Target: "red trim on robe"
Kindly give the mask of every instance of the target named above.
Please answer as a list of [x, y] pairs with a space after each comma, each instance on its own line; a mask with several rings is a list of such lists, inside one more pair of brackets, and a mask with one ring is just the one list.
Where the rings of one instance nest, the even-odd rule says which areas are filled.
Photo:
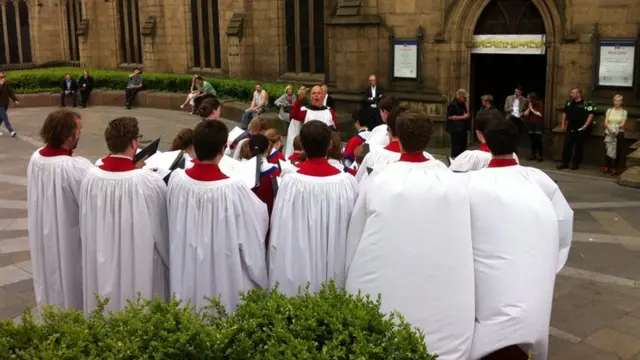
[[280, 175], [280, 171], [275, 167], [275, 171], [268, 171], [261, 173], [259, 185], [252, 190], [261, 201], [267, 205], [268, 213], [270, 217], [272, 212], [274, 201], [275, 195], [273, 187], [272, 179]]
[[495, 159], [495, 158], [490, 161], [488, 167], [491, 168], [505, 167], [518, 165], [517, 161], [516, 160], [512, 158], [508, 159]]
[[198, 181], [215, 181], [227, 179], [229, 178], [223, 173], [221, 171], [217, 164], [195, 162], [193, 166], [184, 172], [191, 178]]
[[[302, 99], [298, 99], [293, 105], [290, 114], [290, 118], [297, 121], [304, 122], [306, 118], [307, 114], [307, 110], [302, 110], [303, 104]], [[338, 130], [337, 118], [335, 113], [332, 108], [328, 108], [330, 112], [335, 129]]]
[[365, 142], [363, 138], [358, 135], [356, 135], [349, 140], [345, 148], [344, 153], [344, 157], [350, 161], [354, 162], [355, 158], [355, 151], [357, 147], [361, 145]]
[[335, 167], [330, 164], [326, 158], [311, 158], [313, 159], [308, 159], [298, 165], [299, 170], [298, 173], [300, 174], [317, 177], [326, 177], [335, 175], [343, 173]]
[[136, 170], [135, 164], [134, 164], [132, 159], [128, 158], [118, 157], [113, 157], [110, 155], [102, 159], [103, 164], [98, 167], [102, 170], [112, 172], [124, 172], [129, 171]]
[[399, 153], [401, 152], [399, 142], [396, 140], [392, 141], [383, 149], [394, 152]]
[[298, 161], [298, 159], [302, 152], [300, 151], [294, 151], [294, 153], [287, 159], [291, 162], [294, 163]]
[[45, 157], [66, 156], [72, 156], [72, 150], [67, 149], [63, 148], [54, 148], [50, 145], [48, 144], [39, 151], [40, 155]]
[[269, 155], [268, 160], [269, 163], [273, 164], [277, 164], [278, 162], [278, 160], [284, 161], [286, 160], [284, 156], [280, 150], [276, 150], [276, 151]]
[[419, 152], [417, 153], [402, 153], [399, 160], [401, 162], [420, 163], [429, 161], [429, 159], [425, 157], [423, 153]]
[[487, 144], [486, 143], [482, 143], [484, 144], [481, 144], [478, 150], [481, 151], [485, 152], [490, 153], [490, 150]]
[[356, 176], [357, 172], [357, 170], [352, 168], [348, 168], [347, 172], [352, 175], [355, 176]]

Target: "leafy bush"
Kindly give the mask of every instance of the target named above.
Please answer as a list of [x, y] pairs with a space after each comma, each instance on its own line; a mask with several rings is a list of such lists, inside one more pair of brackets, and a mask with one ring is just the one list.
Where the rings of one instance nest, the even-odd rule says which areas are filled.
[[[52, 68], [12, 71], [6, 73], [8, 82], [14, 89], [18, 93], [59, 92], [62, 79], [66, 73], [71, 73], [77, 80], [82, 74], [83, 68], [66, 68]], [[192, 79], [192, 74], [162, 73], [150, 73], [144, 72], [143, 77], [144, 90], [186, 93], [190, 87]], [[231, 98], [241, 100], [250, 101], [255, 88], [256, 80], [234, 80], [203, 75], [206, 81], [211, 82], [219, 98]], [[94, 80], [94, 89], [120, 90], [124, 89], [128, 80], [128, 76], [130, 72], [118, 70], [88, 69]], [[263, 87], [269, 94], [270, 102], [274, 101], [284, 93], [285, 84], [271, 83], [262, 83]]]
[[22, 315], [22, 324], [16, 325], [11, 320], [0, 322], [0, 359], [192, 359], [269, 360], [304, 359], [433, 360], [437, 356], [429, 355], [421, 333], [413, 329], [397, 313], [385, 317], [380, 310], [380, 299], [373, 301], [367, 298], [337, 290], [334, 284], [329, 284], [316, 294], [304, 294], [289, 298], [276, 291], [257, 290], [249, 292], [233, 314], [228, 315], [217, 300], [211, 300], [211, 305], [199, 311], [174, 299], [166, 303], [157, 299], [151, 300], [136, 299], [123, 311], [102, 315], [106, 301], [100, 301], [98, 308], [86, 317], [80, 312], [45, 308], [41, 322], [35, 321], [29, 311]]

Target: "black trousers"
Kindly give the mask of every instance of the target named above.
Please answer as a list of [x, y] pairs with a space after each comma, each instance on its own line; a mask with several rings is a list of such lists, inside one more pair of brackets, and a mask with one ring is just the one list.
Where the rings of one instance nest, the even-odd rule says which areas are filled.
[[451, 157], [454, 158], [461, 154], [463, 152], [467, 150], [467, 131], [466, 130], [462, 131], [458, 131], [450, 132], [451, 142]]
[[214, 98], [215, 96], [211, 94], [208, 94], [194, 98], [194, 106], [193, 110], [197, 113], [200, 107], [200, 106], [204, 100], [210, 98]]
[[576, 166], [580, 165], [582, 158], [584, 146], [584, 142], [586, 137], [586, 131], [567, 130], [564, 137], [564, 141], [562, 157], [562, 164], [567, 165], [571, 163]]
[[137, 95], [140, 89], [138, 88], [127, 88], [125, 91], [125, 102], [127, 106], [132, 106], [135, 101]]
[[617, 133], [616, 154], [616, 158], [614, 159], [610, 158], [609, 156], [605, 155], [605, 163], [607, 168], [615, 169], [619, 169], [620, 162], [623, 157], [624, 151], [624, 147], [625, 137], [623, 132]]
[[89, 100], [90, 95], [91, 93], [91, 89], [87, 89], [87, 90], [82, 89], [81, 91], [80, 89], [80, 100], [81, 106], [86, 106]]
[[542, 158], [543, 156], [543, 135], [540, 133], [529, 133], [530, 140], [531, 146], [531, 156], [533, 157], [537, 157]]

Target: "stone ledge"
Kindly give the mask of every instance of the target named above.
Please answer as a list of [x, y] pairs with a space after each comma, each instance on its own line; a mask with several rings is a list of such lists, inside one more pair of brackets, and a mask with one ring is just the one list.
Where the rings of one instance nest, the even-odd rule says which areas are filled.
[[618, 180], [618, 184], [622, 186], [634, 188], [640, 188], [640, 166], [633, 166], [635, 167], [628, 168], [625, 172], [621, 174]]

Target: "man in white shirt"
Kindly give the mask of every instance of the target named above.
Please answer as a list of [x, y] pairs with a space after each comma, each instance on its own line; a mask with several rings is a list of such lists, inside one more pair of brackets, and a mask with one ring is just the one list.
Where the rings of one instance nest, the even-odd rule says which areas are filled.
[[449, 169], [436, 166], [422, 152], [429, 142], [433, 125], [424, 114], [409, 111], [402, 114], [395, 125], [401, 153], [399, 160], [373, 173], [368, 181], [362, 186], [349, 226], [347, 241], [346, 267], [347, 271], [346, 288], [351, 294], [361, 291], [374, 297], [382, 293], [382, 312], [398, 311], [403, 314], [408, 322], [422, 330], [430, 351], [439, 355], [438, 359], [449, 360], [469, 359], [474, 325], [474, 286], [469, 203], [464, 183]]
[[377, 84], [377, 78], [375, 74], [371, 74], [368, 79], [369, 83], [369, 87], [365, 91], [364, 102], [365, 108], [367, 108], [370, 115], [370, 121], [367, 125], [371, 130], [383, 123], [380, 112], [378, 112], [378, 105], [381, 99], [384, 94], [384, 90]]
[[166, 186], [161, 177], [151, 170], [137, 169], [133, 161], [140, 139], [138, 121], [131, 117], [121, 117], [111, 121], [104, 132], [110, 155], [104, 158], [101, 166], [90, 170], [82, 184], [80, 195], [80, 227], [83, 244], [82, 262], [83, 266], [84, 305], [86, 314], [97, 306], [94, 293], [110, 300], [105, 310], [117, 310], [125, 308], [127, 300], [135, 300], [139, 291], [145, 299], [158, 295], [161, 299], [169, 299], [169, 249], [166, 200]]
[[339, 170], [328, 162], [327, 157], [331, 139], [331, 131], [325, 123], [313, 120], [305, 123], [300, 132], [300, 139], [307, 159], [298, 165], [298, 172], [284, 175], [276, 197], [272, 214], [269, 253], [269, 274], [271, 287], [279, 283], [280, 291], [288, 295], [297, 295], [300, 286], [303, 290], [309, 281], [312, 293], [321, 289], [321, 283], [334, 279], [339, 287], [344, 285], [345, 269], [345, 252], [347, 229], [352, 210], [358, 193], [358, 186], [352, 175]]
[[82, 181], [93, 165], [85, 158], [72, 156], [73, 150], [77, 147], [82, 131], [82, 120], [78, 113], [63, 109], [49, 113], [39, 133], [46, 145], [33, 153], [27, 171], [28, 229], [36, 299], [39, 305], [57, 305], [65, 309], [83, 309], [82, 276], [82, 262], [78, 261], [82, 255], [82, 245], [80, 236], [78, 200]]
[[462, 176], [468, 180], [467, 185], [471, 208], [471, 221], [475, 276], [476, 319], [471, 358], [479, 359], [489, 355], [496, 358], [527, 359], [527, 353], [531, 351], [533, 360], [546, 360], [554, 284], [559, 259], [558, 222], [552, 203], [533, 178], [525, 175], [526, 170], [522, 169], [513, 157], [517, 142], [517, 127], [509, 120], [500, 120], [489, 125], [485, 132], [485, 138], [493, 156], [488, 167]]
[[242, 117], [241, 122], [241, 127], [244, 131], [247, 129], [250, 122], [255, 116], [263, 113], [267, 110], [268, 96], [267, 92], [263, 89], [261, 83], [257, 83], [254, 91], [250, 108], [246, 109]]
[[522, 127], [524, 112], [526, 108], [526, 99], [522, 95], [523, 89], [519, 84], [514, 91], [514, 95], [511, 95], [506, 98], [504, 107], [506, 119], [512, 121], [517, 127], [519, 131]]
[[167, 201], [169, 218], [171, 275], [171, 290], [179, 299], [188, 300], [198, 308], [208, 304], [204, 297], [219, 298], [229, 311], [233, 311], [240, 300], [240, 292], [268, 287], [265, 247], [264, 243], [269, 225], [269, 219], [266, 206], [241, 180], [231, 179], [217, 166], [224, 155], [228, 134], [226, 124], [213, 120], [199, 123], [194, 130], [194, 149], [198, 160], [187, 170], [178, 169], [173, 173], [170, 181]]

